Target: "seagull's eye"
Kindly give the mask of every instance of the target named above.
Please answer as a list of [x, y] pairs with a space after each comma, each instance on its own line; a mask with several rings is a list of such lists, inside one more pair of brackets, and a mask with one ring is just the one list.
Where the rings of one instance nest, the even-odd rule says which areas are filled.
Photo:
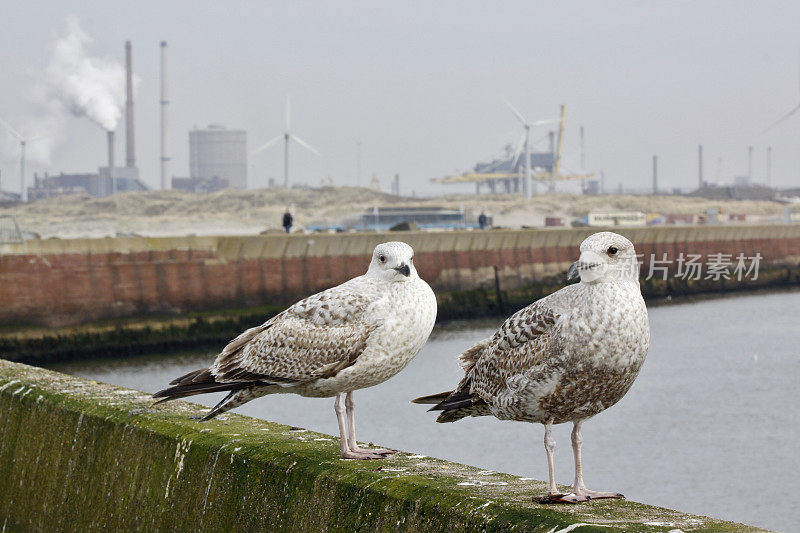
[[413, 257], [411, 257], [410, 260], [410, 262], [413, 262]]
[[379, 259], [381, 263], [385, 263], [386, 259], [387, 258], [383, 255], [379, 256]]
[[616, 255], [618, 253], [618, 249], [615, 247], [613, 246], [609, 248], [607, 252], [610, 256]]

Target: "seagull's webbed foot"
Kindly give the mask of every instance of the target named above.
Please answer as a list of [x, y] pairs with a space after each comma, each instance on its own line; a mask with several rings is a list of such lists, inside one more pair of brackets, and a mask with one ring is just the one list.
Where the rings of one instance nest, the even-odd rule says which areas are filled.
[[544, 504], [556, 504], [560, 503], [569, 504], [575, 504], [587, 501], [591, 498], [585, 495], [580, 495], [573, 493], [568, 494], [560, 493], [556, 493], [533, 499], [535, 501]]
[[359, 450], [357, 451], [348, 449], [342, 452], [342, 458], [345, 459], [370, 460], [375, 459], [384, 459], [387, 457], [384, 454], [372, 453], [367, 450]]
[[623, 499], [625, 498], [623, 494], [614, 492], [603, 492], [590, 490], [583, 488], [576, 491], [579, 494], [587, 496], [590, 499]]
[[397, 451], [383, 448], [361, 448], [356, 445], [351, 447], [351, 450], [355, 452], [362, 452], [384, 456], [390, 455], [395, 453]]

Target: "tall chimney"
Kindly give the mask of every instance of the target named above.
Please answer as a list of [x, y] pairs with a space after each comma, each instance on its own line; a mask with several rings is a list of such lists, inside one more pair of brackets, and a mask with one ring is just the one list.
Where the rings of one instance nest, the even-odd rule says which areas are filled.
[[125, 47], [126, 57], [126, 113], [125, 117], [126, 131], [126, 167], [130, 168], [135, 167], [135, 150], [134, 127], [133, 102], [133, 86], [132, 63], [132, 50], [130, 41], [126, 41]]
[[701, 143], [698, 147], [698, 188], [702, 188], [703, 186], [703, 146]]
[[169, 169], [170, 157], [168, 156], [167, 141], [167, 114], [169, 102], [167, 96], [166, 71], [166, 53], [167, 41], [161, 41], [161, 70], [160, 74], [161, 80], [161, 91], [160, 106], [161, 112], [160, 165], [160, 178], [162, 190], [168, 189]]
[[110, 182], [111, 186], [111, 190], [110, 194], [112, 195], [116, 193], [116, 188], [114, 166], [115, 168], [114, 153], [114, 148], [115, 136], [114, 131], [107, 131], [108, 151], [108, 165]]
[[657, 157], [655, 154], [653, 157], [653, 195], [657, 195], [658, 194], [658, 190], [657, 167]]

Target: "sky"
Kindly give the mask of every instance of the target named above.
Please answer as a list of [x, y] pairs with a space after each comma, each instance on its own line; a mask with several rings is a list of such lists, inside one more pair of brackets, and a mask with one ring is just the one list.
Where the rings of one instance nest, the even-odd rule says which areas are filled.
[[[29, 144], [28, 183], [35, 172], [89, 172], [106, 163], [105, 133], [90, 120], [66, 113], [47, 89], [54, 40], [65, 33], [68, 15], [76, 16], [84, 32], [93, 39], [87, 54], [123, 64], [125, 39], [132, 40], [134, 70], [138, 80], [135, 103], [137, 161], [143, 181], [154, 188], [159, 183], [159, 42], [168, 40], [169, 136], [173, 175], [188, 176], [188, 131], [214, 123], [248, 131], [248, 151], [284, 132], [285, 98], [291, 97], [292, 131], [319, 151], [320, 158], [293, 144], [290, 156], [292, 181], [316, 186], [329, 179], [338, 185], [368, 185], [373, 173], [387, 192], [392, 175], [400, 174], [401, 193], [422, 195], [473, 190], [430, 184], [430, 178], [466, 171], [518, 141], [523, 129], [503, 101], [507, 99], [531, 121], [556, 117], [561, 104], [566, 104], [565, 168], [580, 172], [579, 126], [585, 129], [586, 171], [604, 172], [606, 189], [651, 187], [653, 154], [659, 157], [659, 181], [663, 188], [690, 187], [697, 183], [697, 145], [703, 143], [705, 180], [725, 183], [748, 172], [748, 146], [753, 146], [753, 180], [766, 181], [766, 147], [772, 146], [772, 183], [780, 187], [800, 186], [800, 113], [764, 134], [763, 129], [800, 103], [800, 4], [795, 2], [534, 2], [418, 1], [400, 2], [112, 1], [48, 2], [33, 0], [4, 4], [0, 32], [0, 116], [24, 135], [47, 134], [48, 138]], [[270, 178], [282, 182], [284, 152], [279, 144], [247, 158], [249, 187], [264, 187]], [[9, 135], [0, 132], [0, 188], [19, 190], [19, 147]], [[118, 129], [117, 162], [124, 161], [123, 124]], [[532, 141], [547, 137], [547, 127], [533, 129]], [[546, 139], [535, 148], [547, 149]]]

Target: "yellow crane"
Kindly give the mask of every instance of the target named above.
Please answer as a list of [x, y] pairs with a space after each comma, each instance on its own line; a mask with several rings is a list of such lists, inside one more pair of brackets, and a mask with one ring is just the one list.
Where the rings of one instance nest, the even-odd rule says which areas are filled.
[[[561, 105], [558, 136], [551, 172], [537, 171], [531, 171], [531, 179], [541, 182], [547, 182], [549, 191], [553, 191], [556, 181], [581, 180], [594, 179], [596, 175], [592, 173], [578, 174], [561, 174], [561, 163], [566, 116], [566, 105]], [[429, 181], [435, 183], [448, 184], [459, 183], [475, 183], [479, 185], [485, 183], [494, 188], [497, 183], [504, 183], [510, 190], [510, 183], [520, 179], [520, 175], [516, 172], [490, 172], [486, 173], [474, 172], [466, 172], [458, 175], [433, 178]]]

